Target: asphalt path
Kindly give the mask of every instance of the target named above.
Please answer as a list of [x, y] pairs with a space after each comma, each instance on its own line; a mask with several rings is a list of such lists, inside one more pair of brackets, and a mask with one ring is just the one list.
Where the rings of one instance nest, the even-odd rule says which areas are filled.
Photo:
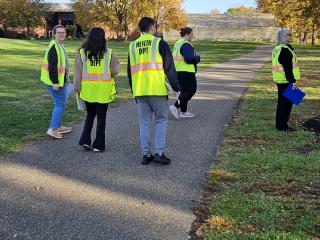
[[198, 73], [198, 91], [188, 107], [197, 116], [192, 119], [176, 120], [170, 117], [167, 133], [166, 155], [172, 159], [172, 164], [164, 166], [154, 163], [145, 166], [140, 164], [142, 158], [140, 149], [137, 113], [137, 106], [134, 101], [129, 101], [121, 106], [108, 111], [106, 135], [106, 151], [102, 153], [85, 152], [77, 145], [84, 122], [73, 125], [73, 133], [65, 135], [62, 140], [53, 140], [49, 139], [33, 143], [29, 143], [20, 151], [0, 160], [0, 240], [15, 239], [33, 240], [86, 239], [90, 240], [99, 239], [175, 240], [186, 239], [192, 222], [195, 217], [191, 210], [201, 198], [202, 185], [206, 178], [208, 170], [211, 166], [225, 126], [231, 119], [240, 97], [257, 70], [270, 60], [271, 47], [261, 46], [253, 52]]

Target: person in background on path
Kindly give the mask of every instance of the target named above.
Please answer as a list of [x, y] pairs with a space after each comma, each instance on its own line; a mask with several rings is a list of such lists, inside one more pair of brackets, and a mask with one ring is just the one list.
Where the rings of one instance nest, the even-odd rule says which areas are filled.
[[292, 107], [292, 102], [282, 95], [283, 93], [291, 83], [293, 88], [296, 88], [296, 81], [300, 79], [300, 72], [296, 55], [293, 48], [290, 44], [292, 41], [291, 31], [287, 29], [283, 29], [277, 32], [277, 42], [275, 47], [272, 52], [272, 74], [274, 82], [277, 84], [278, 92], [278, 101], [276, 113], [276, 128], [280, 131], [293, 131], [294, 129], [288, 126], [288, 122], [290, 115]]
[[[190, 41], [192, 40], [193, 36], [193, 30], [188, 27], [184, 27], [180, 31], [181, 38], [174, 44], [173, 54], [175, 66], [177, 73], [180, 86], [181, 90], [181, 93], [174, 105], [172, 105], [169, 107], [172, 114], [176, 119], [183, 118], [191, 118], [195, 116], [195, 115], [187, 110], [189, 100], [193, 97], [196, 92], [197, 88], [196, 74], [197, 70], [197, 65], [200, 61], [200, 57], [195, 54], [194, 48]], [[179, 109], [181, 110], [179, 115]]]
[[72, 127], [67, 127], [61, 126], [62, 118], [63, 113], [66, 105], [67, 97], [67, 87], [66, 87], [68, 79], [69, 67], [68, 55], [63, 45], [66, 35], [66, 31], [64, 26], [60, 25], [56, 25], [53, 29], [54, 39], [50, 42], [45, 54], [41, 71], [41, 80], [45, 85], [49, 92], [53, 100], [54, 106], [50, 123], [50, 127], [47, 131], [47, 135], [51, 136], [53, 138], [57, 139], [61, 139], [63, 133], [67, 133], [72, 131]]
[[[164, 155], [165, 140], [168, 117], [168, 91], [165, 82], [166, 76], [175, 94], [179, 96], [180, 89], [171, 51], [167, 43], [160, 38], [153, 36], [156, 32], [156, 23], [152, 18], [144, 17], [139, 22], [139, 28], [142, 34], [138, 39], [132, 42], [129, 47], [128, 67], [127, 70], [129, 82], [133, 95], [136, 98], [138, 106], [138, 113], [140, 132], [140, 139], [143, 155], [142, 164], [148, 164], [153, 161], [163, 164], [170, 164], [170, 159]], [[155, 116], [155, 155], [152, 154], [151, 148], [150, 133], [152, 118], [153, 113]]]
[[[119, 73], [120, 65], [117, 56], [113, 53], [112, 49], [106, 47], [106, 42], [105, 33], [103, 29], [99, 27], [95, 27], [90, 30], [84, 43], [76, 56], [74, 70], [74, 76], [73, 80], [76, 93], [80, 94], [80, 98], [84, 100], [87, 112], [86, 118], [80, 140], [78, 144], [82, 146], [87, 150], [92, 150], [95, 152], [100, 152], [105, 150], [105, 138], [106, 116], [109, 103], [114, 101], [114, 98], [116, 93], [114, 77]], [[97, 115], [97, 120], [96, 137], [91, 146], [91, 133], [93, 126], [94, 120]]]

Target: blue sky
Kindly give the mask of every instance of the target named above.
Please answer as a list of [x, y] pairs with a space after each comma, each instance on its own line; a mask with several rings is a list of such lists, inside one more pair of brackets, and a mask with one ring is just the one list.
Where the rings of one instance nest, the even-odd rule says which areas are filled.
[[[242, 5], [249, 7], [256, 7], [255, 1], [253, 0], [185, 0], [184, 7], [187, 13], [200, 13], [211, 12], [209, 11], [213, 9], [217, 9], [222, 13], [224, 13], [228, 8], [237, 6]], [[69, 0], [51, 0], [49, 1], [45, 1], [48, 2], [72, 2]]]

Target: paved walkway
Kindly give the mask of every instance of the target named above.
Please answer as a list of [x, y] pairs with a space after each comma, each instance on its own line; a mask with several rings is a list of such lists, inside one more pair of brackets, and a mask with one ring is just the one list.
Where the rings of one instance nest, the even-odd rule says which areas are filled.
[[57, 141], [47, 140], [27, 145], [23, 150], [0, 161], [0, 239], [10, 239], [16, 234], [16, 239], [43, 239], [47, 240], [70, 239], [109, 239], [124, 240], [128, 239], [169, 240], [182, 240], [186, 238], [194, 217], [192, 210], [195, 201], [200, 200], [202, 189], [201, 184], [205, 180], [225, 125], [229, 122], [241, 95], [257, 70], [270, 59], [271, 47], [259, 47], [256, 51], [199, 73], [198, 78], [198, 92], [190, 104], [191, 111], [197, 115], [195, 119], [169, 120], [166, 154], [173, 160], [169, 166], [161, 166], [154, 163], [144, 166], [140, 164], [141, 158], [138, 135], [137, 114], [137, 105], [132, 101], [108, 112], [106, 152], [98, 154], [83, 152], [77, 145], [83, 123], [76, 124], [72, 133]]

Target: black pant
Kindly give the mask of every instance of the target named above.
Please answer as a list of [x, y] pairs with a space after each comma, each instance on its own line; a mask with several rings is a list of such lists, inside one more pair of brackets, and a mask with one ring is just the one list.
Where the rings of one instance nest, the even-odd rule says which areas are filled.
[[287, 99], [287, 98], [283, 96], [283, 93], [288, 86], [290, 84], [277, 84], [278, 90], [278, 101], [276, 115], [276, 128], [279, 130], [287, 130], [289, 129], [288, 122], [292, 108], [292, 102]]
[[83, 131], [79, 142], [79, 145], [87, 144], [87, 145], [91, 146], [91, 133], [95, 117], [97, 116], [96, 138], [95, 139], [92, 145], [93, 148], [96, 148], [100, 150], [105, 150], [105, 135], [106, 121], [106, 117], [108, 106], [108, 102], [107, 104], [93, 103], [85, 102], [87, 113]]
[[180, 102], [180, 105], [177, 100], [174, 105], [176, 107], [181, 109], [181, 112], [186, 112], [187, 110], [187, 105], [189, 100], [193, 97], [196, 92], [197, 88], [197, 84], [196, 80], [195, 73], [185, 72], [177, 72], [179, 82], [181, 91], [180, 95], [178, 98]]

